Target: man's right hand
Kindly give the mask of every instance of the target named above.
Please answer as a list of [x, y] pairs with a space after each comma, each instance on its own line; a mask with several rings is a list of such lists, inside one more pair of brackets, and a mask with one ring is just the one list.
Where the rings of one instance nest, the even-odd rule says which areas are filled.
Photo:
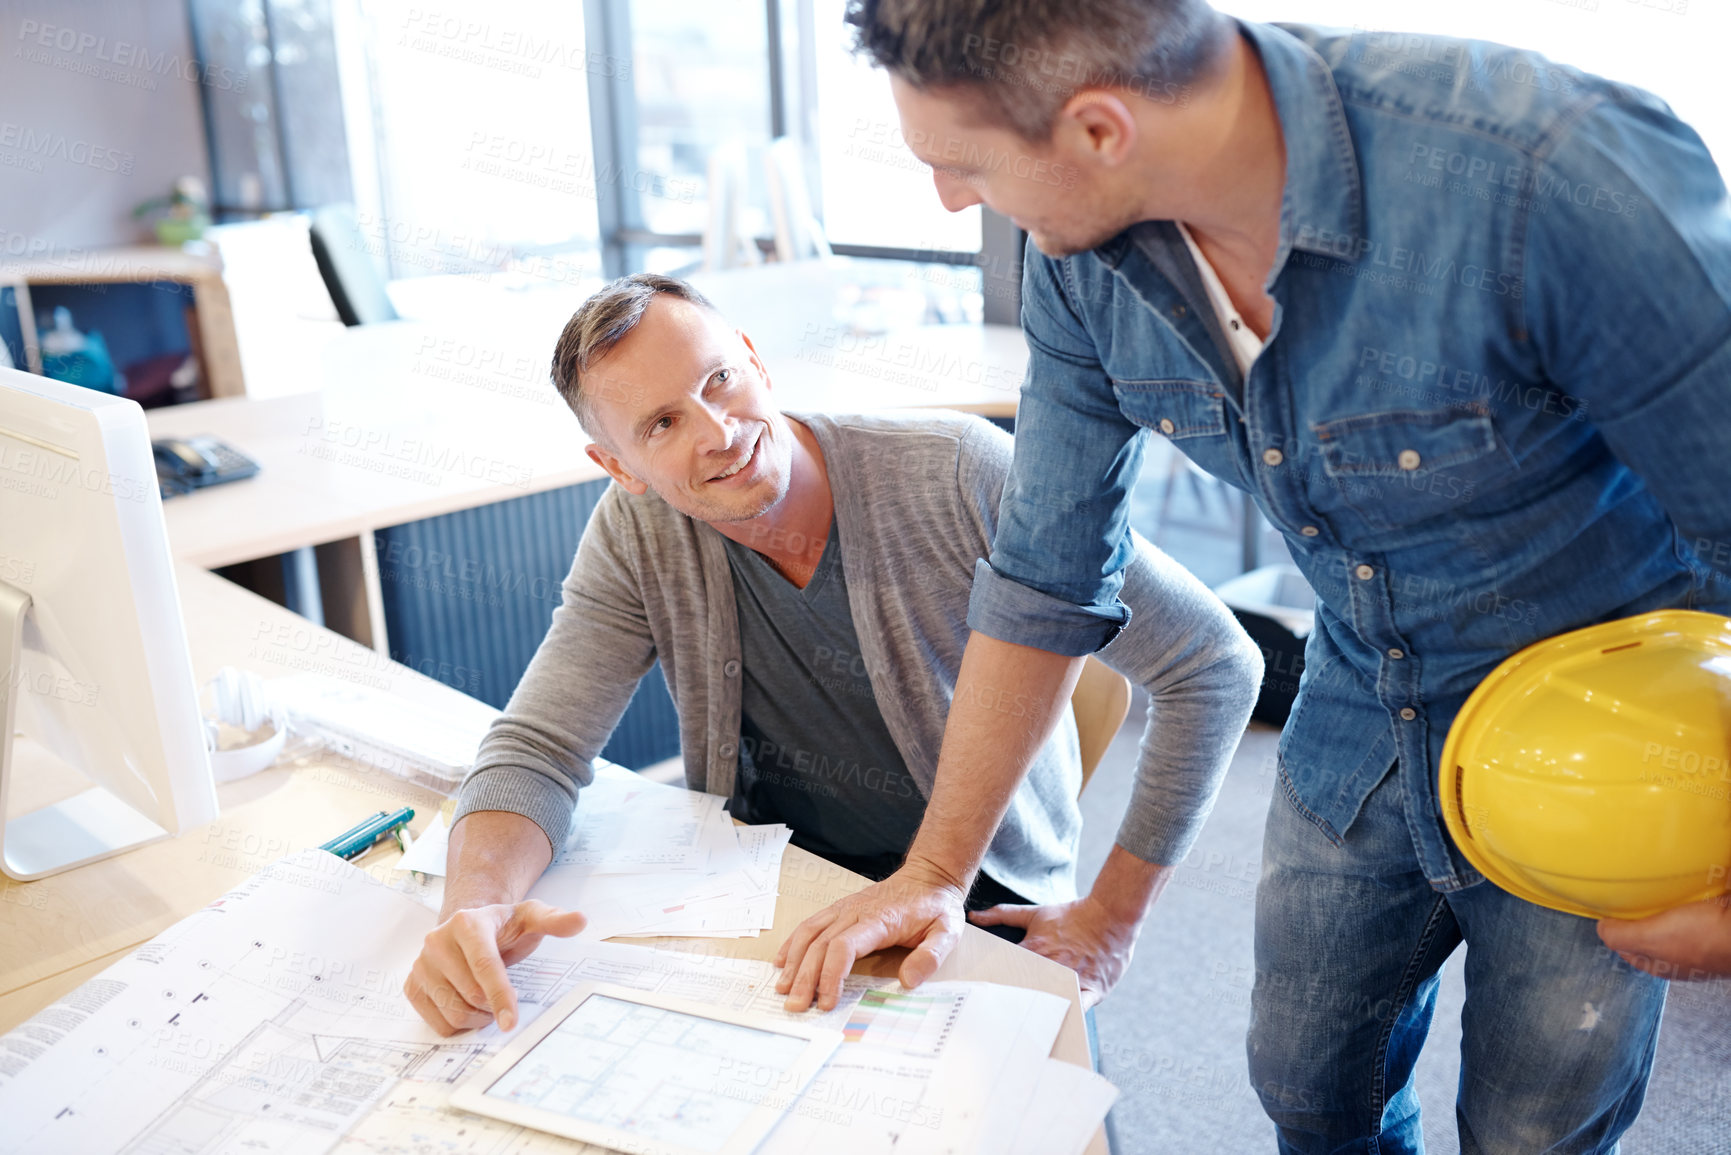
[[426, 936], [423, 948], [403, 988], [412, 1006], [439, 1034], [447, 1036], [497, 1020], [501, 1029], [509, 1032], [517, 1025], [517, 1000], [505, 969], [533, 952], [545, 936], [566, 937], [579, 933], [587, 923], [581, 912], [560, 910], [538, 900], [483, 906], [458, 910]]
[[931, 977], [962, 936], [966, 888], [909, 862], [891, 876], [841, 900], [802, 921], [782, 944], [772, 962], [782, 969], [776, 983], [777, 992], [786, 996], [785, 1009], [797, 1014], [815, 1003], [825, 1013], [837, 1005], [844, 981], [856, 960], [883, 947], [902, 946], [913, 948], [898, 972], [903, 986], [911, 989]]

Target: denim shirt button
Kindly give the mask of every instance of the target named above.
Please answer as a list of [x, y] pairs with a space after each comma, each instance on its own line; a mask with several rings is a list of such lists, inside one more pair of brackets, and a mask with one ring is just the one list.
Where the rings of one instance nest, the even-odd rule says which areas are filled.
[[1284, 457], [1281, 451], [1277, 449], [1271, 448], [1264, 451], [1262, 458], [1266, 465], [1273, 467], [1278, 466], [1283, 463]]
[[1170, 435], [1175, 432], [1176, 425], [1171, 419], [1167, 418], [1159, 421], [1159, 428], [1163, 434]]
[[1361, 580], [1370, 580], [1374, 575], [1375, 571], [1369, 564], [1360, 564], [1354, 571], [1356, 576]]
[[1302, 526], [1299, 532], [1302, 536], [1309, 537], [1317, 537], [1320, 532], [1319, 528], [1313, 525]]
[[1397, 463], [1402, 470], [1409, 471], [1417, 470], [1421, 462], [1420, 456], [1416, 451], [1409, 448], [1400, 452], [1397, 458]]
[[1400, 710], [1399, 715], [1404, 721], [1414, 721], [1417, 717], [1417, 712], [1412, 708], [1408, 707]]
[[1397, 647], [1391, 648], [1386, 652], [1389, 658], [1395, 660], [1402, 660], [1405, 656], [1404, 651]]

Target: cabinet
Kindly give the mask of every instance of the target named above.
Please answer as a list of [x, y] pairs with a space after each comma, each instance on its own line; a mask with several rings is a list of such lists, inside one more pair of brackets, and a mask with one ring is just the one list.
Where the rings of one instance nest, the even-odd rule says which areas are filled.
[[228, 291], [223, 281], [221, 260], [214, 253], [155, 246], [102, 249], [73, 249], [32, 257], [0, 260], [0, 287], [10, 315], [0, 318], [0, 335], [7, 335], [17, 367], [40, 373], [42, 365], [38, 320], [63, 303], [70, 309], [79, 330], [102, 332], [118, 370], [161, 363], [172, 354], [193, 354], [200, 366], [198, 399], [244, 396], [246, 391]]

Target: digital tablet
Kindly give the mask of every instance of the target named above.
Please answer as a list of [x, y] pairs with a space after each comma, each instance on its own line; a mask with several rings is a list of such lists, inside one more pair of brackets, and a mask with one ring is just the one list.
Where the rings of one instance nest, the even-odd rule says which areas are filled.
[[573, 989], [456, 1089], [450, 1101], [456, 1108], [637, 1155], [746, 1155], [755, 1150], [791, 1106], [843, 1038], [840, 1031], [753, 1018], [682, 999], [591, 982]]

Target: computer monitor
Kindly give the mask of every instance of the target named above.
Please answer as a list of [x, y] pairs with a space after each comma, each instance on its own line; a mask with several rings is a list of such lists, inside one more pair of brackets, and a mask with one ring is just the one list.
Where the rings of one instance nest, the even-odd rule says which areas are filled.
[[133, 401], [14, 370], [0, 368], [0, 667], [5, 674], [0, 705], [0, 870], [15, 879], [28, 882], [214, 821], [218, 807], [143, 410]]

